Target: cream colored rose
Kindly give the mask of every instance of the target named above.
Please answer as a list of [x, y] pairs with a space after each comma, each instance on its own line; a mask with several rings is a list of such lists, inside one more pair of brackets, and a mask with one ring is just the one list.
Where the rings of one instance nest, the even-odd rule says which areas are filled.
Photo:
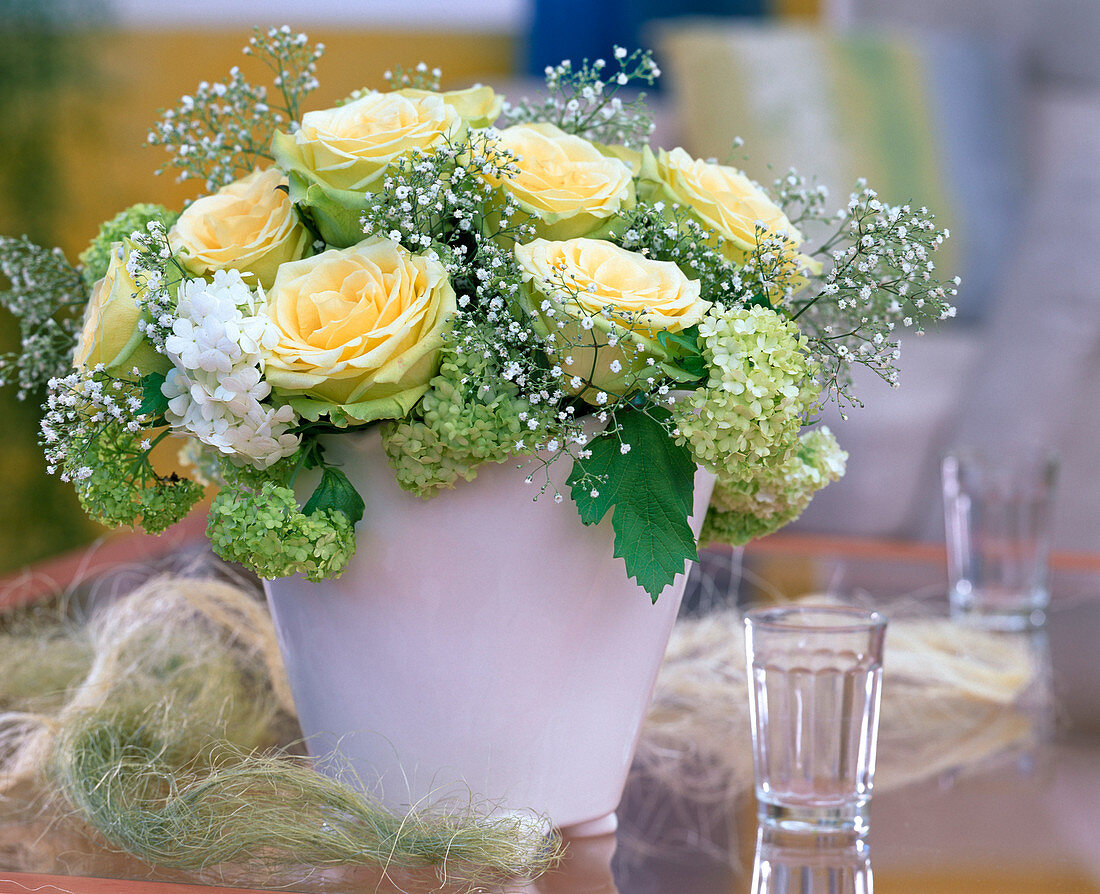
[[184, 210], [169, 233], [169, 242], [189, 271], [201, 277], [218, 270], [235, 269], [243, 273], [253, 273], [263, 287], [268, 288], [274, 281], [278, 266], [284, 262], [299, 259], [307, 247], [308, 233], [297, 218], [285, 189], [287, 180], [278, 169], [259, 170], [220, 189], [217, 193], [198, 199]]
[[138, 303], [138, 288], [126, 269], [128, 249], [122, 242], [111, 245], [110, 261], [105, 276], [94, 284], [89, 301], [85, 309], [83, 328], [78, 338], [73, 361], [77, 368], [91, 368], [102, 362], [107, 372], [127, 378], [135, 367], [142, 374], [169, 369], [171, 363], [166, 356], [156, 351], [137, 326], [144, 314]]
[[462, 90], [439, 93], [412, 88], [407, 88], [397, 91], [398, 94], [412, 99], [436, 96], [442, 97], [443, 101], [454, 108], [458, 113], [471, 127], [480, 128], [490, 126], [500, 115], [503, 107], [504, 97], [497, 95], [490, 86], [477, 86]]
[[655, 362], [667, 359], [669, 354], [656, 339], [663, 330], [674, 334], [700, 322], [711, 304], [700, 297], [700, 282], [688, 279], [675, 263], [652, 260], [606, 241], [582, 238], [555, 242], [539, 239], [514, 249], [524, 279], [529, 311], [537, 315], [544, 333], [554, 339], [552, 351], [567, 376], [579, 379], [570, 389], [595, 403], [598, 390], [621, 396], [650, 386], [649, 378], [662, 375]]
[[689, 206], [703, 223], [723, 238], [723, 253], [736, 262], [740, 262], [756, 247], [756, 225], [759, 221], [772, 234], [785, 234], [792, 241], [792, 251], [803, 241], [802, 235], [790, 222], [779, 207], [743, 173], [735, 168], [692, 158], [682, 147], [667, 152], [663, 149], [655, 156], [647, 152], [643, 165], [642, 178], [647, 180], [654, 197]]
[[313, 420], [326, 413], [338, 425], [404, 416], [419, 399], [438, 370], [445, 329], [456, 310], [456, 295], [441, 264], [435, 259], [410, 252], [386, 238], [373, 238], [346, 249], [333, 249], [316, 256], [283, 265], [267, 295], [268, 314], [280, 331], [280, 341], [265, 360], [265, 377], [277, 393], [293, 397], [290, 402], [303, 415]]
[[536, 235], [543, 238], [563, 239], [606, 234], [620, 213], [634, 205], [633, 172], [628, 164], [620, 159], [606, 155], [591, 143], [579, 137], [567, 134], [552, 124], [541, 122], [513, 126], [501, 131], [502, 146], [517, 156], [518, 175], [501, 181], [505, 190], [523, 210], [535, 216]]
[[323, 185], [341, 190], [366, 191], [379, 188], [386, 167], [399, 157], [415, 150], [429, 151], [460, 130], [463, 120], [458, 110], [439, 94], [420, 92], [405, 96], [402, 92], [383, 93], [372, 91], [355, 100], [334, 108], [306, 113], [297, 132], [292, 136], [277, 133], [274, 145], [277, 162], [285, 169], [301, 168]]

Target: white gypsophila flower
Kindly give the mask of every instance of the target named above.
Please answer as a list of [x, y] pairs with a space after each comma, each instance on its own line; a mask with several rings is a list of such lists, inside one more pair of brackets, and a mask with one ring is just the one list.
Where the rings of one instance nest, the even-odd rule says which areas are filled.
[[263, 311], [263, 294], [254, 294], [237, 270], [216, 271], [210, 284], [199, 278], [182, 283], [178, 291], [177, 316], [165, 341], [165, 352], [176, 368], [168, 373], [161, 391], [170, 401], [164, 418], [175, 428], [184, 430], [241, 465], [250, 464], [263, 469], [298, 449], [299, 437], [288, 430], [298, 421], [291, 406], [275, 408], [263, 403], [270, 395], [270, 386], [262, 376], [263, 354], [278, 341], [278, 330]]

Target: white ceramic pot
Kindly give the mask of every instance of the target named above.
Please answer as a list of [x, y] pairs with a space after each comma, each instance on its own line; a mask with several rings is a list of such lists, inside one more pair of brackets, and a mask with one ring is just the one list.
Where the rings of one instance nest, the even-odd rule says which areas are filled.
[[[311, 752], [320, 756], [334, 750], [357, 771], [365, 787], [396, 807], [454, 799], [505, 808], [535, 810], [571, 834], [593, 834], [614, 827], [614, 817], [662, 656], [682, 597], [686, 575], [679, 575], [655, 604], [625, 573], [623, 561], [614, 557], [610, 516], [594, 528], [583, 526], [563, 484], [572, 464], [568, 460], [549, 467], [566, 500], [555, 504], [552, 489], [534, 501], [539, 485], [526, 485], [514, 462], [480, 467], [477, 479], [425, 501], [399, 489], [376, 435], [332, 437], [326, 457], [342, 466], [365, 500], [367, 513], [357, 528], [358, 550], [341, 579], [314, 585], [298, 578], [268, 582], [266, 588], [301, 723]], [[698, 533], [714, 480], [703, 471], [696, 476], [694, 527]]]

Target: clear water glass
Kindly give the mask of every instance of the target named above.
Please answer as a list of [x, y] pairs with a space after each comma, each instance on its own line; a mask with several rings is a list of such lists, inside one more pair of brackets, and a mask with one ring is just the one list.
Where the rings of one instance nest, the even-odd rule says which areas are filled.
[[1058, 469], [1057, 459], [1050, 454], [1019, 457], [994, 457], [974, 451], [959, 450], [945, 455], [942, 467], [950, 604], [953, 617], [990, 629], [1019, 630], [1043, 624], [1049, 603], [1048, 560], [1051, 505]]
[[877, 612], [845, 607], [799, 605], [749, 611], [745, 617], [747, 665], [758, 815], [761, 825], [799, 832], [850, 832], [860, 835], [867, 834], [877, 743], [885, 617]]
[[787, 836], [765, 827], [759, 827], [758, 831], [751, 889], [752, 894], [872, 894], [873, 878], [869, 848], [864, 840], [831, 836]]

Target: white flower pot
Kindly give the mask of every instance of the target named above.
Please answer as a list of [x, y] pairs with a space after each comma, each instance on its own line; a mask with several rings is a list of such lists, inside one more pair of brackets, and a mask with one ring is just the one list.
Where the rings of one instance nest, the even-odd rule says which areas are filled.
[[[425, 501], [399, 489], [376, 435], [331, 438], [327, 457], [341, 466], [366, 500], [366, 515], [357, 528], [358, 550], [341, 579], [314, 585], [298, 578], [267, 582], [266, 587], [302, 727], [311, 752], [320, 756], [334, 750], [355, 769], [365, 787], [395, 807], [454, 799], [508, 809], [532, 809], [573, 834], [591, 834], [614, 827], [614, 816], [664, 650], [682, 597], [686, 575], [679, 575], [655, 604], [625, 573], [623, 561], [614, 557], [610, 516], [594, 528], [583, 526], [563, 484], [572, 463], [553, 463], [550, 474], [566, 500], [555, 504], [553, 487], [535, 501], [541, 469], [536, 463], [519, 472], [515, 462], [480, 467], [477, 479]], [[698, 534], [713, 483], [708, 472], [696, 475], [694, 526]], [[525, 485], [525, 474], [535, 474], [536, 484]]]

